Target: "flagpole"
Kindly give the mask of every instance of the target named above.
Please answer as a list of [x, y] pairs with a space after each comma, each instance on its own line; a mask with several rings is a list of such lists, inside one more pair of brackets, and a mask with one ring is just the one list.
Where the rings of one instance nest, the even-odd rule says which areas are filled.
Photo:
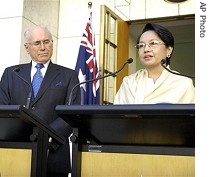
[[92, 2], [88, 2], [88, 8], [91, 9], [92, 7]]

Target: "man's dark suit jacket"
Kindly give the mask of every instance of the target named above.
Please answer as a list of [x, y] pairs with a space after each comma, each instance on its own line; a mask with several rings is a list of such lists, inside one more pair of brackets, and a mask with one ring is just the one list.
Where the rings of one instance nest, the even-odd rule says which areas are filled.
[[[59, 65], [54, 64], [50, 62], [41, 86], [36, 98], [32, 98], [30, 106], [30, 110], [35, 114], [46, 122], [52, 127], [61, 135], [65, 136], [66, 138], [72, 133], [72, 128], [64, 121], [60, 118], [57, 117], [55, 110], [56, 105], [65, 105], [68, 101], [69, 97], [72, 87], [79, 83], [77, 72]], [[6, 68], [2, 76], [0, 84], [0, 105], [25, 105], [29, 94], [32, 90], [31, 83], [31, 62], [26, 64], [22, 64]], [[69, 143], [67, 143], [59, 147], [56, 151], [49, 154], [48, 163], [48, 172], [59, 173], [67, 173], [71, 172], [69, 159], [70, 155], [69, 148]], [[80, 104], [80, 91], [79, 87], [74, 90], [72, 98], [72, 104]], [[14, 73], [14, 69], [16, 73], [24, 79], [21, 79]]]

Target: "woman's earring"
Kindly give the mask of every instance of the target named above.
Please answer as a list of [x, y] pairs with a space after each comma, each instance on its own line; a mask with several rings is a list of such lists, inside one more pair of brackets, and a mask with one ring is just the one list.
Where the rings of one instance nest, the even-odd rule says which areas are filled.
[[167, 57], [167, 58], [171, 58], [170, 57], [171, 54], [168, 54]]

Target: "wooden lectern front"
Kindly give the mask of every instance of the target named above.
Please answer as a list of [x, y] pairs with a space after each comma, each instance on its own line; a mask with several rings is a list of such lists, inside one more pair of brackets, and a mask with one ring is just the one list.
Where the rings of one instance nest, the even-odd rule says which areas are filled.
[[[57, 105], [56, 110], [57, 114], [73, 127], [73, 134], [71, 138], [72, 143], [72, 177], [77, 177], [102, 176], [100, 177], [115, 176], [140, 176], [175, 176], [180, 173], [173, 173], [168, 165], [174, 166], [179, 170], [185, 167], [182, 163], [187, 160], [189, 169], [184, 169], [191, 171], [188, 175], [190, 176], [194, 174], [195, 136], [195, 104], [143, 104], [141, 105], [91, 105], [79, 106], [73, 105], [67, 106]], [[156, 161], [161, 159], [163, 164], [158, 167]], [[159, 170], [160, 166], [165, 169], [163, 171]], [[177, 160], [181, 159], [181, 165]], [[172, 155], [175, 158], [171, 159]]]
[[[39, 118], [24, 107], [20, 105], [0, 105], [0, 171], [1, 177], [14, 175], [12, 176], [31, 177], [46, 177], [47, 163], [48, 140], [50, 136], [59, 143], [64, 144], [66, 140], [63, 136], [58, 135], [55, 131]], [[8, 159], [9, 153], [11, 158]]]

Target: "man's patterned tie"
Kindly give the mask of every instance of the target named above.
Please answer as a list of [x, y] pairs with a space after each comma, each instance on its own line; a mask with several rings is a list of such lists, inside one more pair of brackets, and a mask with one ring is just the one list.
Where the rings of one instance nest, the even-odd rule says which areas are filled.
[[44, 67], [43, 64], [39, 64], [39, 63], [35, 66], [37, 69], [37, 70], [33, 77], [32, 84], [34, 96], [35, 98], [37, 94], [41, 85], [43, 78], [41, 71], [42, 68]]

